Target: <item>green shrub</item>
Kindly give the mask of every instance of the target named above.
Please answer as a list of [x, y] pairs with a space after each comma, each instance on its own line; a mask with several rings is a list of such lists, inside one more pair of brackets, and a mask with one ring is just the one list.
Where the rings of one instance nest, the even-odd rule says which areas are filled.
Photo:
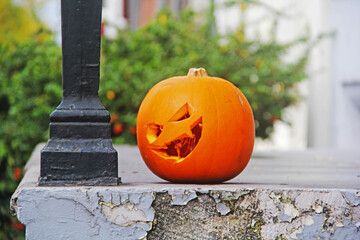
[[47, 132], [49, 121], [49, 115], [59, 103], [62, 95], [61, 80], [61, 49], [53, 42], [49, 40], [42, 42], [34, 40], [18, 43], [0, 44], [0, 154], [0, 229], [7, 229], [0, 232], [0, 239], [12, 239], [17, 232], [13, 227], [20, 228], [14, 217], [10, 219], [9, 212], [9, 199], [20, 180], [23, 167], [37, 143], [44, 141], [48, 138]]
[[200, 23], [193, 12], [184, 10], [178, 19], [165, 9], [149, 25], [134, 32], [129, 30], [121, 30], [115, 40], [104, 39], [103, 46], [102, 80], [100, 92], [103, 102], [113, 115], [117, 115], [117, 121], [124, 126], [124, 134], [112, 139], [117, 143], [136, 143], [135, 136], [126, 133], [128, 126], [135, 126], [137, 111], [142, 100], [149, 89], [159, 81], [173, 76], [186, 75], [189, 68], [194, 67], [204, 67], [208, 72], [209, 76], [221, 77], [230, 81], [240, 88], [251, 104], [256, 122], [256, 137], [267, 138], [271, 134], [275, 120], [282, 119], [282, 109], [294, 104], [299, 97], [295, 84], [305, 78], [305, 67], [307, 60], [308, 48], [304, 51], [303, 56], [293, 63], [286, 63], [281, 59], [293, 46], [301, 43], [307, 44], [306, 38], [298, 39], [288, 44], [279, 44], [275, 39], [265, 43], [259, 40], [246, 40], [244, 33], [245, 25], [241, 26], [239, 30], [226, 36], [220, 36], [214, 33], [209, 23]]

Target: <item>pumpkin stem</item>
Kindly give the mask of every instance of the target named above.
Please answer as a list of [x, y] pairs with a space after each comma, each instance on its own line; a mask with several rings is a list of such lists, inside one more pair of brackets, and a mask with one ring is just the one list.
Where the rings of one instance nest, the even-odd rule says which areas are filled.
[[207, 71], [203, 68], [190, 68], [188, 72], [187, 76], [191, 76], [204, 77], [208, 76]]

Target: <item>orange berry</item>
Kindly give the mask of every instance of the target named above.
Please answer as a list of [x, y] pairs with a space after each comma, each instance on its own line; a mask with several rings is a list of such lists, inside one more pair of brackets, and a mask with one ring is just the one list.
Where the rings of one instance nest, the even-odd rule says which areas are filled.
[[280, 119], [276, 116], [272, 116], [270, 119], [270, 122], [273, 124], [278, 120]]
[[129, 127], [129, 132], [134, 135], [136, 134], [136, 127], [132, 126]]
[[13, 228], [19, 231], [24, 229], [25, 228], [24, 225], [19, 222], [12, 222], [11, 224]]
[[21, 180], [22, 174], [22, 172], [20, 168], [15, 168], [13, 171], [13, 175], [15, 180], [17, 181]]
[[123, 125], [122, 124], [118, 124], [114, 126], [113, 129], [113, 133], [116, 135], [118, 135], [122, 133], [123, 131]]
[[119, 118], [115, 115], [112, 115], [110, 120], [110, 124], [111, 122], [112, 124], [116, 122], [118, 119]]
[[106, 95], [109, 100], [110, 100], [114, 99], [116, 95], [114, 91], [110, 90], [108, 91], [107, 91]]

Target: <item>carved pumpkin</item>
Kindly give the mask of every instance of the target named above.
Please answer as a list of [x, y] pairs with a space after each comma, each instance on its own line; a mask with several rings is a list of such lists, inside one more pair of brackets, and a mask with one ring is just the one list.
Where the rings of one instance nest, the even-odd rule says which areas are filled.
[[140, 152], [148, 168], [159, 177], [172, 182], [193, 183], [216, 183], [228, 180], [238, 175], [247, 165], [252, 153], [255, 135], [253, 114], [249, 104], [245, 97], [238, 88], [224, 79], [208, 76], [205, 69], [190, 69], [187, 76], [174, 77], [162, 81], [154, 86], [145, 97], [139, 109], [137, 121], [137, 136]]

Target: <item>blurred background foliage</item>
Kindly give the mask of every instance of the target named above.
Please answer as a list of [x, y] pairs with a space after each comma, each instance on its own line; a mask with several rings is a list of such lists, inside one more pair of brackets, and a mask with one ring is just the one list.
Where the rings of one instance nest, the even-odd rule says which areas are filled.
[[[122, 125], [124, 132], [112, 140], [116, 143], [136, 143], [136, 138], [126, 133], [127, 128], [135, 126], [138, 107], [149, 89], [158, 82], [169, 77], [185, 75], [190, 67], [202, 67], [207, 69], [209, 75], [227, 79], [240, 88], [251, 104], [256, 122], [256, 137], [267, 138], [273, 130], [274, 122], [282, 119], [282, 110], [295, 103], [300, 98], [296, 83], [306, 78], [305, 70], [310, 44], [306, 36], [285, 44], [278, 43], [275, 38], [268, 42], [263, 42], [259, 39], [253, 40], [246, 39], [245, 32], [246, 27], [243, 23], [236, 32], [223, 36], [218, 35], [214, 30], [214, 23], [211, 18], [204, 20], [189, 10], [183, 10], [179, 16], [175, 16], [165, 8], [155, 19], [146, 26], [136, 31], [120, 30], [115, 40], [103, 39], [103, 52], [100, 95], [104, 104], [114, 116], [113, 123]], [[292, 48], [299, 44], [308, 46], [296, 61], [290, 63], [284, 62], [283, 57]], [[276, 22], [271, 30], [276, 32]]]
[[[275, 122], [282, 119], [282, 110], [295, 103], [300, 98], [297, 88], [297, 83], [306, 78], [305, 70], [307, 59], [311, 44], [306, 36], [282, 45], [273, 37], [271, 41], [263, 42], [259, 39], [253, 40], [247, 39], [245, 34], [246, 24], [242, 23], [236, 32], [223, 36], [217, 34], [212, 12], [206, 12], [200, 16], [189, 10], [183, 10], [179, 15], [175, 15], [165, 8], [148, 25], [135, 31], [119, 30], [117, 39], [104, 38], [102, 42], [101, 79], [99, 95], [103, 104], [111, 113], [113, 142], [119, 144], [136, 144], [136, 116], [140, 104], [149, 89], [159, 81], [173, 76], [186, 75], [190, 67], [205, 67], [210, 76], [220, 77], [230, 81], [240, 88], [251, 104], [256, 122], [256, 137], [267, 138], [271, 133]], [[9, 212], [9, 202], [11, 196], [22, 177], [24, 166], [36, 144], [47, 140], [48, 134], [49, 115], [61, 101], [62, 92], [61, 81], [61, 48], [54, 41], [52, 36], [40, 21], [31, 12], [14, 5], [10, 0], [0, 0], [0, 218], [0, 239], [24, 239], [24, 227]], [[291, 48], [300, 44], [305, 46], [303, 53], [296, 61], [289, 63], [282, 60]], [[242, 5], [241, 9], [246, 11], [246, 5]], [[276, 32], [276, 21], [272, 30]]]
[[47, 33], [43, 30], [47, 27], [37, 18], [35, 12], [30, 8], [26, 9], [15, 4], [10, 0], [0, 0], [0, 43], [6, 43], [10, 41], [24, 42], [35, 36], [40, 38], [44, 38], [50, 33]]

